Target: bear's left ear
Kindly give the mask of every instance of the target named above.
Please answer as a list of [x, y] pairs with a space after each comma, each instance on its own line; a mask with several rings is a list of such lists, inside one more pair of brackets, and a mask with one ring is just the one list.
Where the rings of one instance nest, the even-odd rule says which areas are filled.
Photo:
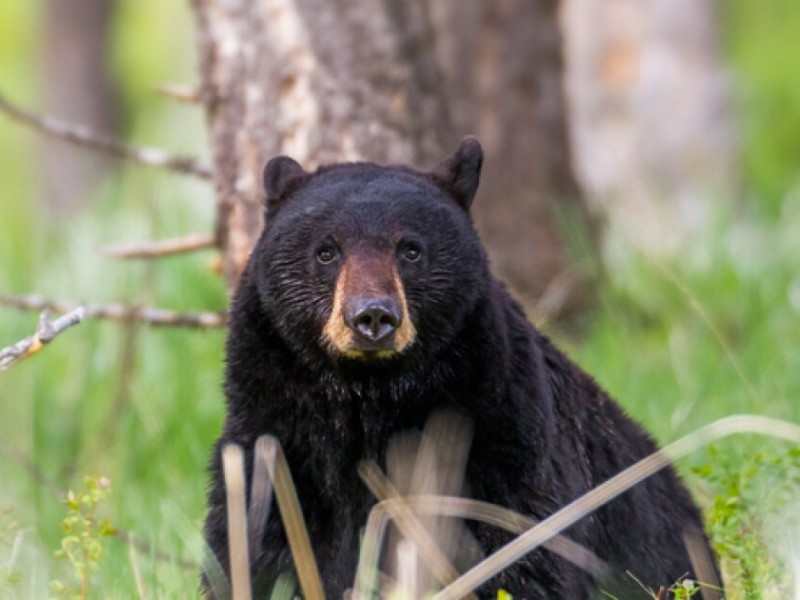
[[272, 207], [280, 201], [285, 195], [290, 183], [308, 175], [308, 173], [293, 159], [287, 156], [279, 156], [270, 160], [263, 169], [263, 183], [267, 198], [268, 209]]
[[451, 193], [454, 198], [465, 210], [469, 209], [478, 188], [483, 157], [482, 147], [475, 136], [465, 136], [452, 155], [437, 165], [429, 174], [439, 185]]

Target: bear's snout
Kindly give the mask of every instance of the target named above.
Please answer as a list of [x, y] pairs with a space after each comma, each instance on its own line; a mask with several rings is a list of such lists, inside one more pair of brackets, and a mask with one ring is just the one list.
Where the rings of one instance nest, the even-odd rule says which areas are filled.
[[345, 319], [348, 327], [371, 346], [384, 341], [389, 341], [390, 337], [402, 323], [402, 310], [397, 301], [389, 296], [376, 298], [365, 297], [356, 299], [346, 311]]
[[333, 297], [331, 314], [323, 329], [322, 342], [332, 353], [353, 358], [386, 358], [402, 352], [412, 344], [416, 337], [416, 331], [410, 317], [402, 282], [390, 257], [381, 255], [366, 256], [355, 254], [347, 258], [339, 271]]

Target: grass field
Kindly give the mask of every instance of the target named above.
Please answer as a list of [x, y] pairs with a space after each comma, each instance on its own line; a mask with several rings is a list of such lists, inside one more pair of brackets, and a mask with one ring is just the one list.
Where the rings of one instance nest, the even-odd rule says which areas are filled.
[[[135, 546], [120, 537], [99, 538], [106, 549], [90, 576], [90, 598], [182, 598], [196, 595], [202, 544], [206, 461], [222, 420], [221, 378], [224, 332], [145, 328], [105, 322], [86, 322], [65, 333], [43, 352], [0, 375], [0, 598], [69, 597], [80, 590], [69, 561], [53, 555], [68, 534], [60, 526], [68, 512], [58, 493], [83, 490], [86, 475], [109, 477], [112, 491], [97, 509], [117, 528], [135, 534]], [[743, 191], [747, 200], [734, 217], [729, 204], [720, 201], [715, 224], [680, 255], [667, 260], [648, 257], [631, 248], [625, 265], [614, 265], [581, 338], [555, 338], [664, 444], [717, 418], [747, 411], [800, 423], [800, 83], [797, 55], [782, 51], [800, 26], [800, 10], [792, 0], [775, 0], [767, 10], [752, 1], [740, 0], [725, 10], [726, 48], [737, 68], [743, 139]], [[0, 118], [3, 199], [0, 203], [0, 291], [93, 302], [119, 301], [184, 310], [218, 310], [226, 304], [222, 284], [209, 268], [210, 253], [170, 259], [155, 264], [121, 263], [100, 256], [95, 249], [105, 243], [208, 231], [213, 221], [213, 192], [202, 184], [157, 172], [128, 167], [108, 181], [78, 214], [62, 220], [43, 215], [36, 204], [36, 137]], [[706, 511], [710, 533], [724, 561], [732, 598], [794, 598], [792, 575], [800, 580], [800, 456], [789, 445], [750, 435], [728, 440], [681, 461], [679, 467]], [[126, 125], [131, 137], [185, 151], [204, 146], [201, 114], [148, 99], [141, 117]], [[0, 20], [0, 66], [18, 100], [35, 98], [36, 84], [26, 66], [36, 48], [9, 23], [32, 23], [36, 11], [25, 3], [8, 3]], [[137, 75], [130, 84], [129, 102], [144, 102], [142, 90], [154, 83], [190, 72], [191, 60], [184, 57], [172, 71], [150, 66], [152, 59], [123, 38], [114, 59]], [[0, 308], [0, 347], [31, 334], [36, 325], [36, 314]], [[128, 19], [147, 28], [149, 0], [137, 9], [127, 2]], [[161, 48], [167, 48], [172, 30], [159, 32]], [[51, 590], [53, 579], [67, 589]]]

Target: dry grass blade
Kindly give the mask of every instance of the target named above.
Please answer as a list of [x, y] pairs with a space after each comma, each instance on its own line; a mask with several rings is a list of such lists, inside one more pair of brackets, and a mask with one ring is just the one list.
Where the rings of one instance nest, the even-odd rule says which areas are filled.
[[[526, 531], [537, 524], [536, 520], [509, 509], [486, 502], [460, 497], [433, 496], [428, 497], [408, 497], [406, 500], [415, 512], [434, 512], [444, 516], [465, 518], [486, 523], [518, 535]], [[557, 535], [543, 544], [547, 549], [587, 571], [597, 578], [601, 579], [610, 573], [610, 566], [589, 549], [565, 536]]]
[[253, 471], [250, 504], [248, 511], [248, 536], [251, 555], [255, 561], [261, 553], [262, 546], [261, 542], [269, 516], [273, 492], [272, 478], [270, 474], [274, 469], [275, 454], [274, 448], [264, 436], [257, 438], [254, 454], [254, 467]]
[[[377, 571], [375, 566], [387, 525], [391, 518], [391, 511], [388, 507], [399, 502], [407, 502], [413, 509], [415, 513], [428, 513], [474, 520], [492, 525], [518, 535], [533, 527], [537, 522], [533, 519], [506, 508], [485, 502], [467, 498], [442, 496], [412, 496], [402, 499], [389, 499], [381, 501], [372, 509], [365, 531], [354, 588], [357, 593], [357, 598], [371, 598], [371, 590], [375, 586]], [[592, 551], [564, 536], [557, 535], [543, 544], [549, 550], [582, 568], [601, 580], [610, 573], [610, 567]]]
[[462, 597], [546, 541], [617, 496], [671, 463], [675, 459], [683, 456], [715, 440], [737, 433], [755, 433], [800, 443], [800, 426], [780, 420], [754, 415], [737, 415], [718, 420], [686, 436], [638, 462], [563, 508], [502, 548], [468, 571], [456, 581], [434, 596], [432, 600], [451, 600]]
[[146, 600], [146, 596], [136, 553], [135, 542], [133, 535], [128, 536], [128, 551], [136, 589], [139, 600]]
[[275, 495], [277, 500], [292, 555], [294, 559], [299, 581], [305, 600], [324, 600], [324, 594], [322, 584], [296, 491], [286, 459], [278, 440], [272, 436], [262, 436], [260, 440], [263, 447], [274, 455], [275, 459], [272, 461], [270, 475], [273, 482]]
[[247, 537], [244, 461], [242, 448], [235, 444], [226, 444], [222, 450], [222, 457], [226, 494], [230, 571], [233, 600], [251, 600], [250, 577]]
[[354, 592], [352, 600], [366, 600], [374, 597], [373, 591], [377, 588], [379, 579], [378, 562], [383, 541], [390, 518], [384, 504], [394, 500], [384, 500], [375, 505], [371, 510], [367, 521], [359, 555], [359, 560], [354, 585]]
[[[404, 497], [415, 495], [435, 495], [460, 496], [463, 489], [463, 479], [472, 439], [472, 421], [460, 414], [448, 411], [440, 411], [431, 415], [426, 423], [415, 457], [409, 455], [405, 460], [413, 459], [413, 466], [408, 490], [403, 490], [393, 481], [396, 491]], [[471, 533], [465, 531], [461, 522], [457, 519], [443, 518], [437, 513], [420, 514], [412, 508], [412, 513], [442, 554], [452, 560], [457, 554], [459, 544], [475, 543]], [[418, 587], [413, 593], [419, 598], [436, 585], [424, 555], [417, 556], [417, 574], [415, 582]], [[394, 461], [403, 461], [403, 455], [396, 451]]]
[[701, 588], [701, 595], [704, 600], [719, 600], [723, 597], [718, 590], [722, 589], [721, 583], [718, 579], [713, 557], [709, 554], [707, 546], [702, 532], [694, 528], [687, 528], [683, 533], [683, 538], [694, 572], [696, 579], [708, 585]]
[[[423, 527], [412, 510], [380, 470], [374, 463], [365, 461], [359, 464], [358, 472], [362, 479], [373, 494], [380, 500], [396, 500], [384, 506], [405, 538], [414, 543], [433, 574], [441, 583], [446, 585], [458, 577], [458, 573], [446, 556]], [[471, 594], [465, 594], [470, 598], [476, 598]]]

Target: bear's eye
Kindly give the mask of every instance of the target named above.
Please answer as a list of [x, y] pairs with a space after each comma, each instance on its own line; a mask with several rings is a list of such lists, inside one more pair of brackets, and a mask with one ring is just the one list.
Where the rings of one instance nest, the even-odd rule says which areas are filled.
[[319, 263], [324, 264], [329, 264], [333, 262], [337, 257], [337, 253], [336, 249], [330, 246], [324, 246], [316, 251], [316, 257]]
[[411, 243], [407, 243], [402, 249], [401, 254], [404, 259], [410, 262], [416, 262], [420, 259], [421, 255], [421, 249], [418, 245]]

